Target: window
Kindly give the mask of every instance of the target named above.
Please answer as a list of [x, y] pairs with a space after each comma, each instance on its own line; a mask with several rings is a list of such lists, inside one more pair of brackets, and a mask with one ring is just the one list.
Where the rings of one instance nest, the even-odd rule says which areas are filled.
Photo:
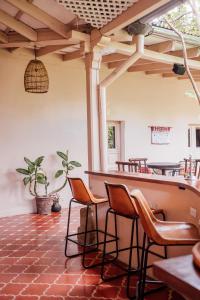
[[108, 149], [115, 149], [116, 147], [115, 132], [115, 126], [108, 126]]
[[188, 147], [191, 148], [200, 148], [200, 125], [191, 125], [188, 129], [188, 134], [187, 132], [188, 138]]
[[200, 147], [200, 128], [196, 128], [196, 147]]
[[188, 131], [188, 147], [191, 147], [191, 128], [189, 128]]

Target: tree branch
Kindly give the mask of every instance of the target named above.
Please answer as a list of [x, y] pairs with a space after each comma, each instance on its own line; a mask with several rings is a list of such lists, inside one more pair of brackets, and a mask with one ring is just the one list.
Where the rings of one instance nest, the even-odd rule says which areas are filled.
[[165, 20], [167, 23], [172, 29], [180, 38], [182, 43], [183, 51], [184, 64], [186, 69], [186, 72], [191, 82], [193, 88], [197, 97], [199, 103], [200, 105], [200, 94], [197, 86], [190, 71], [190, 69], [188, 65], [188, 60], [186, 47], [185, 42], [183, 36], [183, 35], [166, 17]]

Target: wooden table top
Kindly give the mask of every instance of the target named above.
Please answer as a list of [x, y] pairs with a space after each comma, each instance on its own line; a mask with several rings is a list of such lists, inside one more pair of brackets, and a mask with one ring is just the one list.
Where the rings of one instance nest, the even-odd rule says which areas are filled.
[[147, 165], [149, 168], [164, 169], [168, 169], [166, 170], [171, 169], [178, 168], [180, 167], [180, 163], [164, 162], [149, 162], [151, 163], [147, 163]]
[[169, 286], [176, 291], [189, 299], [196, 300], [200, 300], [200, 269], [196, 268], [196, 267], [193, 263], [192, 255], [186, 255], [155, 262], [153, 265], [153, 271], [156, 278], [164, 282]]

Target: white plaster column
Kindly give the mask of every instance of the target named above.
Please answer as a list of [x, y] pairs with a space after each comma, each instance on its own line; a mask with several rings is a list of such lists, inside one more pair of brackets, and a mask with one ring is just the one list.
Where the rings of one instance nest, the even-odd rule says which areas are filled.
[[99, 135], [99, 118], [98, 95], [99, 75], [101, 60], [101, 56], [99, 52], [95, 52], [86, 54], [85, 62], [86, 70], [86, 82], [87, 104], [87, 122], [88, 144], [88, 170], [100, 170], [100, 158]]
[[99, 133], [100, 153], [100, 170], [103, 171], [107, 171], [108, 169], [108, 145], [107, 121], [106, 99], [106, 88], [100, 85], [98, 90], [99, 94]]

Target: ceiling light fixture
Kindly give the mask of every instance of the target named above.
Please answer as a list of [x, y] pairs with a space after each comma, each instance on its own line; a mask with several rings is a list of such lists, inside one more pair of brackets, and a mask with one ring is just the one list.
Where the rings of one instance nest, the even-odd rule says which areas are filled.
[[26, 92], [33, 93], [47, 93], [49, 88], [49, 79], [47, 71], [42, 61], [38, 60], [36, 57], [36, 46], [34, 49], [35, 59], [31, 60], [28, 64], [25, 71], [24, 76], [24, 87]]

